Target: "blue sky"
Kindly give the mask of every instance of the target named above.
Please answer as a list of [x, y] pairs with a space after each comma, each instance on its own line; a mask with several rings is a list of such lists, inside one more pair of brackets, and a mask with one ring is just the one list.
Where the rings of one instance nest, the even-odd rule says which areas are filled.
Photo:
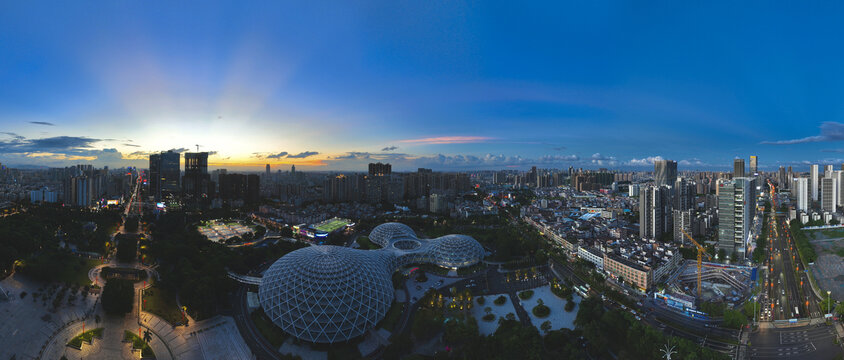
[[390, 161], [398, 168], [464, 169], [546, 167], [648, 168], [656, 156], [681, 161], [680, 169], [729, 169], [733, 158], [758, 155], [762, 167], [842, 162], [844, 133], [844, 27], [839, 18], [844, 6], [831, 3], [801, 7], [768, 3], [738, 8], [733, 4], [643, 4], [635, 2], [538, 2], [534, 3], [433, 1], [338, 2], [92, 1], [69, 6], [63, 2], [0, 2], [0, 163], [60, 166], [77, 163], [143, 166], [150, 151], [199, 148], [213, 153], [210, 161], [217, 167], [260, 169], [266, 162], [282, 168], [361, 170], [369, 160]]

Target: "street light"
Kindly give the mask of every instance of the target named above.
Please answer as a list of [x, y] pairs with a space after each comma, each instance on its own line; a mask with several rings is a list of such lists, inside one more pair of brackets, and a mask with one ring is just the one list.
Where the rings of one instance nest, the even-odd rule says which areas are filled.
[[829, 314], [831, 310], [830, 311], [831, 298], [830, 300], [831, 291], [828, 290], [827, 292], [828, 296], [827, 299], [828, 305], [828, 309], [827, 314]]

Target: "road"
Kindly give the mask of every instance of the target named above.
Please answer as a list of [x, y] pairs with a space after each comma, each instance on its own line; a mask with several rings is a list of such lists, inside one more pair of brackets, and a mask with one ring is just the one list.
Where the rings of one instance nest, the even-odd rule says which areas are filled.
[[782, 328], [764, 327], [754, 331], [750, 338], [752, 345], [748, 351], [748, 355], [752, 359], [832, 359], [841, 353], [840, 347], [832, 342], [835, 336], [834, 329], [830, 326], [822, 324]]

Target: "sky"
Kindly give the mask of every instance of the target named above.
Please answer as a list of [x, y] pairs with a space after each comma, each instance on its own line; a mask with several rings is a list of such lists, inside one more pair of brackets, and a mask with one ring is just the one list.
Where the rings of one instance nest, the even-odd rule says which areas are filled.
[[164, 150], [208, 151], [210, 166], [242, 170], [287, 169], [294, 164], [301, 170], [365, 170], [367, 162], [387, 161], [400, 171], [424, 167], [442, 170], [568, 168], [652, 169], [653, 159], [676, 159], [681, 170], [731, 170], [732, 158], [758, 155], [760, 168], [767, 170], [790, 165], [802, 170], [808, 163], [844, 163], [844, 22], [839, 21], [844, 3], [830, 2], [797, 7], [798, 3], [759, 2], [735, 6], [734, 1], [691, 4], [596, 1], [503, 2], [424, 1], [297, 1], [114, 1], [57, 2], [35, 1], [0, 1], [0, 164], [59, 166], [88, 163], [98, 165], [147, 167], [147, 154]]

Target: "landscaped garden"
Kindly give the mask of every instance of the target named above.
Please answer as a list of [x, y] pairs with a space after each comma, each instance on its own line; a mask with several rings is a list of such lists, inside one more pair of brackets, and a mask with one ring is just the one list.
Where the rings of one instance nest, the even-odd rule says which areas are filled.
[[137, 335], [129, 331], [124, 331], [124, 342], [128, 342], [132, 343], [133, 349], [141, 351], [141, 357], [148, 359], [155, 359], [155, 355], [152, 349], [147, 342]]
[[158, 316], [172, 325], [183, 323], [183, 316], [176, 302], [176, 296], [169, 290], [162, 287], [155, 286], [143, 291], [143, 311], [149, 312]]
[[86, 331], [81, 334], [76, 336], [70, 340], [66, 345], [80, 350], [83, 342], [91, 344], [93, 338], [102, 338], [104, 328], [97, 328], [90, 330]]
[[538, 299], [537, 301], [537, 305], [532, 309], [532, 313], [536, 316], [540, 318], [544, 318], [550, 315], [551, 310], [548, 306], [544, 305], [544, 303], [542, 299]]
[[527, 300], [531, 298], [533, 296], [534, 292], [531, 290], [527, 290], [519, 293], [518, 296], [521, 300]]

